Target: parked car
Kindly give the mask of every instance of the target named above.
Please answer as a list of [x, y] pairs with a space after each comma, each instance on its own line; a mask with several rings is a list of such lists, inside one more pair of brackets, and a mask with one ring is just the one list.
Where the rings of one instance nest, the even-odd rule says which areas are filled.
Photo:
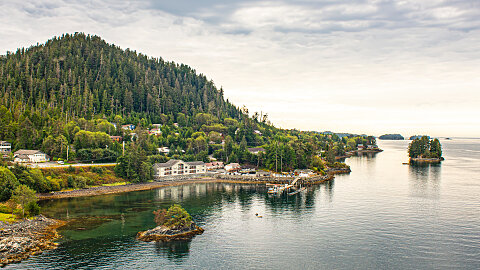
[[64, 161], [58, 161], [56, 162], [60, 165], [64, 165]]

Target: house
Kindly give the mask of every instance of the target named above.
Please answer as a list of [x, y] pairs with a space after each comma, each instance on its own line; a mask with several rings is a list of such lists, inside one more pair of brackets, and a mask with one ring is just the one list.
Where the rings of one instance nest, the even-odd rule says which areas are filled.
[[156, 128], [160, 129], [162, 125], [163, 124], [152, 124], [153, 129], [154, 128]]
[[122, 129], [125, 130], [135, 130], [135, 128], [136, 126], [132, 124], [125, 124], [127, 125], [122, 125]]
[[226, 171], [230, 172], [239, 171], [241, 169], [241, 165], [237, 163], [231, 163], [224, 166], [224, 167]]
[[122, 136], [110, 136], [110, 138], [112, 141], [121, 142], [122, 140]]
[[258, 147], [254, 148], [248, 148], [248, 151], [253, 154], [257, 155], [262, 152], [264, 153], [267, 151], [263, 148], [261, 147]]
[[206, 164], [206, 169], [209, 171], [216, 170], [224, 168], [224, 163], [222, 162], [217, 162], [213, 161], [215, 162], [206, 163], [205, 166]]
[[182, 175], [186, 175], [197, 174], [206, 172], [206, 167], [204, 162], [200, 161], [186, 162], [179, 160], [172, 159], [164, 163], [157, 163], [153, 165], [154, 173], [155, 178], [167, 176]]
[[312, 170], [308, 169], [297, 169], [294, 171], [294, 175], [296, 176], [303, 177], [308, 177], [314, 175], [314, 172]]
[[49, 161], [49, 157], [44, 153], [38, 150], [19, 150], [14, 153], [14, 162], [26, 162], [33, 163], [44, 162]]
[[170, 150], [168, 147], [161, 147], [156, 149], [160, 152], [158, 153], [169, 154]]
[[362, 144], [358, 144], [357, 146], [357, 150], [364, 150], [365, 148], [366, 147]]
[[377, 150], [378, 148], [378, 146], [376, 145], [367, 145], [367, 149], [370, 150]]
[[9, 154], [11, 151], [11, 144], [9, 142], [5, 141], [0, 141], [0, 154]]
[[162, 135], [162, 132], [160, 128], [154, 128], [148, 131], [149, 135], [154, 135], [158, 136]]
[[254, 133], [258, 135], [262, 136], [262, 132], [258, 130], [254, 130]]

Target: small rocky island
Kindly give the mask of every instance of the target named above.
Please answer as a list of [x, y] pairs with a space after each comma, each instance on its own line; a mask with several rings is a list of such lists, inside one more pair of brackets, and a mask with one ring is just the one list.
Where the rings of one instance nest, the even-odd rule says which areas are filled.
[[57, 244], [52, 241], [60, 236], [55, 229], [65, 224], [65, 222], [47, 218], [41, 215], [29, 219], [26, 219], [22, 221], [14, 223], [6, 223], [0, 222], [0, 266], [4, 267], [6, 265], [12, 263], [16, 263], [33, 255], [40, 253], [44, 250], [56, 248]]
[[409, 155], [410, 159], [410, 163], [439, 163], [445, 159], [442, 156], [442, 147], [439, 140], [435, 138], [436, 139], [431, 139], [427, 136], [423, 136], [420, 138], [414, 139], [410, 144], [408, 150]]
[[203, 234], [204, 229], [196, 225], [189, 214], [178, 204], [173, 204], [168, 210], [162, 209], [154, 211], [155, 221], [158, 226], [150, 230], [139, 232], [137, 235], [137, 239], [147, 242], [156, 241], [164, 241], [164, 242], [176, 240], [188, 240], [199, 234]]

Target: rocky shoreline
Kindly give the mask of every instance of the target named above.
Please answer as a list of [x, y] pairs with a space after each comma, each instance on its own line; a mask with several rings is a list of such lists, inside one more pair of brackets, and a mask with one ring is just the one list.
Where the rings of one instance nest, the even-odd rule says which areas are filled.
[[43, 193], [37, 194], [38, 199], [41, 200], [55, 199], [68, 198], [88, 196], [93, 196], [126, 192], [148, 190], [168, 186], [174, 186], [192, 183], [199, 183], [214, 182], [217, 180], [213, 178], [194, 178], [192, 179], [179, 181], [165, 182], [154, 182], [142, 183], [130, 184], [115, 186], [109, 186], [93, 187], [82, 189], [67, 191], [63, 191], [47, 193]]
[[166, 242], [176, 240], [188, 240], [192, 238], [196, 235], [202, 234], [205, 230], [193, 223], [189, 226], [181, 229], [173, 229], [163, 226], [159, 226], [153, 229], [145, 231], [139, 232], [137, 235], [137, 239], [143, 241], [147, 242], [158, 241], [162, 241]]
[[[102, 195], [136, 191], [149, 190], [169, 186], [176, 186], [194, 183], [209, 183], [213, 182], [258, 184], [265, 183], [281, 183], [290, 181], [294, 179], [283, 179], [275, 181], [267, 177], [262, 178], [235, 176], [237, 177], [227, 176], [220, 177], [216, 176], [217, 177], [194, 178], [186, 180], [177, 181], [159, 182], [140, 183], [115, 186], [110, 186], [94, 187], [69, 191], [63, 191], [48, 193], [43, 193], [37, 194], [38, 199], [41, 200], [55, 199]], [[345, 169], [341, 169], [330, 169], [326, 176], [313, 177], [305, 184], [319, 184], [328, 181], [333, 180], [335, 174], [350, 173], [350, 168]]]
[[56, 229], [64, 224], [66, 222], [47, 218], [42, 215], [40, 215], [31, 219], [25, 220], [11, 224], [0, 222], [0, 266], [4, 267], [6, 264], [17, 263], [33, 255], [38, 254], [45, 250], [56, 248], [58, 244], [52, 241], [59, 237]]
[[410, 163], [429, 163], [433, 164], [440, 163], [445, 159], [442, 157], [440, 158], [410, 158]]

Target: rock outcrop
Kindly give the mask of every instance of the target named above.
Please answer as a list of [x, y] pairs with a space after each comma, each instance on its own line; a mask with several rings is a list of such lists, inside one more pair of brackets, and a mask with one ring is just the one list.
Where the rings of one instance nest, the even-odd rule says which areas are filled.
[[156, 241], [163, 241], [165, 242], [175, 240], [188, 240], [192, 238], [196, 235], [204, 233], [204, 229], [198, 226], [193, 222], [189, 227], [185, 227], [180, 229], [173, 229], [163, 226], [159, 226], [153, 229], [137, 233], [137, 239], [147, 242]]
[[32, 255], [40, 253], [44, 250], [55, 248], [58, 244], [52, 241], [60, 236], [55, 229], [65, 224], [65, 222], [47, 218], [42, 215], [40, 215], [29, 220], [25, 220], [11, 224], [0, 222], [0, 264], [2, 267], [11, 263], [16, 263], [27, 258]]

